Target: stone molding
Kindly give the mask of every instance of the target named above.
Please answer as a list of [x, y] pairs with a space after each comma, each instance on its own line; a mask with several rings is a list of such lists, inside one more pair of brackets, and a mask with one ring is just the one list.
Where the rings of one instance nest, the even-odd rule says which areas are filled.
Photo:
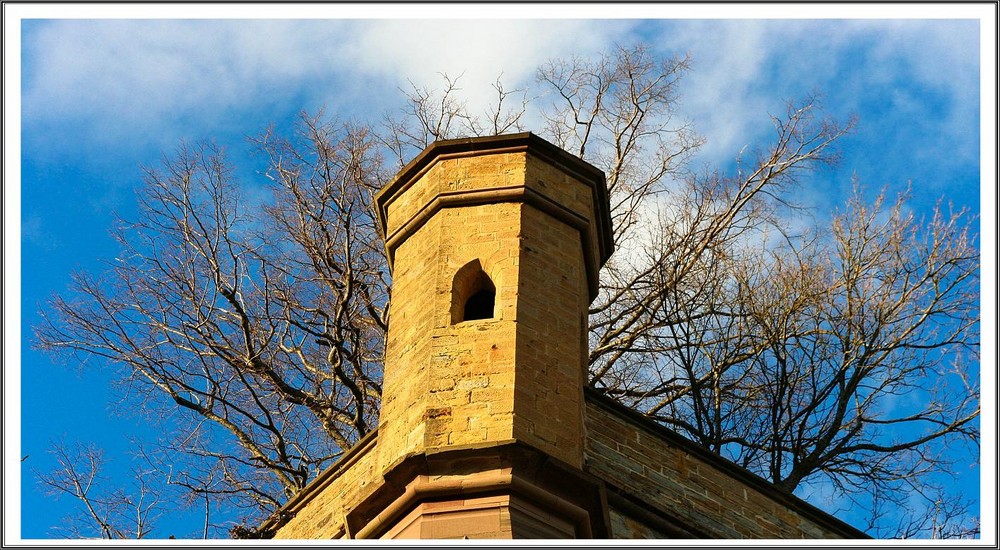
[[[377, 538], [392, 528], [396, 522], [421, 503], [500, 494], [518, 497], [574, 525], [576, 538], [605, 538], [609, 536], [606, 502], [601, 481], [521, 442], [508, 441], [447, 448], [410, 455], [391, 467], [383, 474], [384, 483], [347, 514], [348, 534], [350, 538]], [[511, 529], [513, 538], [523, 538], [517, 519], [512, 519]]]
[[[508, 202], [518, 202], [531, 205], [580, 232], [584, 243], [590, 243], [583, 247], [590, 295], [592, 300], [597, 296], [599, 269], [610, 256], [614, 248], [607, 186], [603, 172], [530, 132], [526, 133], [438, 141], [429, 146], [399, 172], [375, 197], [376, 212], [385, 243], [390, 270], [394, 263], [395, 249], [442, 209]], [[438, 191], [405, 221], [389, 226], [388, 213], [391, 204], [425, 176], [436, 163], [457, 159], [508, 153], [523, 153], [536, 157], [589, 187], [593, 212], [583, 215], [544, 195], [525, 181], [512, 185], [494, 186], [484, 189]]]

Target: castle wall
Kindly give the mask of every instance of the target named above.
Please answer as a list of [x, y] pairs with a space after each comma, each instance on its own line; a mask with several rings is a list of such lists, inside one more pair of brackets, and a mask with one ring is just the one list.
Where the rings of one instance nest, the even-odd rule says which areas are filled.
[[345, 454], [341, 460], [325, 471], [311, 484], [283, 507], [278, 516], [265, 523], [265, 529], [276, 526], [272, 536], [277, 539], [339, 539], [347, 536], [346, 517], [363, 499], [383, 483], [376, 459], [377, 432], [373, 432]]
[[672, 432], [601, 396], [588, 391], [586, 403], [585, 471], [603, 480], [608, 493], [613, 538], [683, 537], [737, 539], [868, 538], [864, 534], [795, 497], [778, 491], [772, 484]]

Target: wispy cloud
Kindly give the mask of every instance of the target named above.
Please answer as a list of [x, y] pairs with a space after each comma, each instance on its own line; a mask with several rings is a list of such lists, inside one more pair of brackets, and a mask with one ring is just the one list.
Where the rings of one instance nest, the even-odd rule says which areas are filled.
[[482, 104], [470, 106], [476, 110], [483, 109], [495, 94], [490, 85], [502, 74], [507, 85], [526, 84], [532, 80], [537, 67], [549, 59], [579, 55], [586, 56], [598, 53], [617, 37], [621, 37], [633, 23], [610, 20], [390, 20], [371, 22], [360, 28], [354, 51], [360, 69], [368, 72], [389, 75], [400, 81], [408, 80], [419, 86], [438, 87], [441, 83], [438, 73], [448, 73], [452, 78], [462, 74], [461, 84], [465, 97], [481, 98]]
[[326, 106], [344, 116], [373, 119], [400, 102], [399, 89], [410, 85], [441, 87], [441, 73], [462, 77], [459, 85], [473, 112], [483, 112], [495, 96], [491, 85], [500, 74], [507, 89], [531, 87], [535, 69], [547, 59], [594, 55], [616, 43], [643, 41], [667, 53], [691, 52], [694, 67], [682, 86], [682, 111], [709, 140], [699, 159], [714, 166], [729, 161], [746, 146], [761, 145], [772, 135], [768, 114], [782, 114], [784, 100], [820, 93], [828, 109], [842, 118], [853, 112], [863, 115], [858, 134], [843, 143], [859, 148], [847, 170], [859, 170], [878, 187], [898, 178], [881, 159], [908, 164], [916, 184], [942, 190], [951, 186], [957, 163], [971, 168], [978, 164], [978, 22], [955, 20], [747, 20], [375, 19], [338, 20], [58, 20], [25, 22], [23, 105], [24, 125], [50, 147], [72, 140], [74, 148], [143, 143], [167, 150], [181, 138], [201, 138], [230, 128], [240, 134], [256, 132], [280, 114]]
[[25, 118], [30, 120], [87, 119], [111, 127], [153, 123], [197, 112], [217, 110], [260, 100], [277, 88], [293, 88], [301, 79], [322, 70], [336, 54], [336, 35], [342, 24], [333, 21], [325, 25], [279, 21], [141, 21], [113, 20], [91, 21], [67, 20], [26, 24], [23, 99]]
[[[645, 38], [666, 51], [687, 51], [693, 56], [693, 70], [684, 83], [682, 111], [708, 139], [700, 158], [713, 165], [730, 161], [745, 146], [762, 143], [772, 135], [768, 114], [780, 115], [786, 99], [798, 100], [817, 93], [827, 110], [842, 120], [853, 114], [861, 115], [856, 134], [842, 141], [841, 147], [852, 147], [846, 171], [857, 171], [875, 187], [891, 183], [904, 188], [910, 178], [939, 194], [954, 185], [960, 169], [967, 186], [979, 163], [979, 22], [958, 20], [697, 20], [693, 21], [665, 21]], [[849, 176], [839, 183], [849, 186]]]
[[758, 122], [767, 114], [766, 104], [771, 98], [754, 87], [760, 81], [769, 52], [765, 40], [765, 29], [763, 23], [751, 21], [686, 21], [682, 22], [665, 22], [654, 42], [667, 52], [685, 52], [691, 54], [693, 67], [683, 86], [682, 110], [686, 116], [695, 121], [700, 132], [705, 133], [708, 140], [702, 154], [707, 158], [729, 157], [749, 141], [755, 114]]
[[374, 97], [387, 97], [411, 81], [418, 85], [440, 86], [439, 73], [462, 74], [463, 93], [472, 98], [491, 98], [491, 83], [502, 74], [505, 82], [517, 83], [529, 80], [535, 68], [547, 58], [594, 52], [629, 24], [619, 22], [520, 20], [386, 20], [360, 21], [314, 20], [251, 20], [207, 21], [173, 20], [58, 20], [25, 23], [24, 117], [27, 124], [79, 123], [95, 138], [139, 134], [195, 118], [203, 122], [222, 119], [236, 110], [278, 101], [364, 106]]
[[[29, 121], [88, 120], [102, 131], [149, 126], [210, 112], [223, 117], [228, 110], [280, 99], [350, 103], [394, 92], [409, 79], [418, 85], [439, 85], [438, 73], [464, 74], [461, 85], [470, 98], [490, 98], [490, 84], [502, 73], [506, 82], [529, 83], [536, 66], [550, 58], [594, 54], [613, 41], [626, 42], [636, 22], [608, 20], [537, 20], [422, 19], [416, 20], [61, 20], [25, 23], [24, 115]], [[684, 109], [704, 127], [713, 130], [707, 153], [730, 153], [752, 139], [784, 97], [825, 90], [838, 98], [837, 109], [856, 110], [874, 91], [906, 77], [946, 95], [946, 104], [935, 117], [950, 117], [945, 129], [964, 129], [977, 115], [978, 42], [967, 37], [979, 32], [975, 21], [720, 21], [690, 20], [650, 26], [654, 31], [641, 37], [667, 51], [691, 51], [696, 66], [685, 84]], [[907, 89], [883, 99], [920, 115]], [[318, 81], [338, 83], [324, 90], [307, 84]]]

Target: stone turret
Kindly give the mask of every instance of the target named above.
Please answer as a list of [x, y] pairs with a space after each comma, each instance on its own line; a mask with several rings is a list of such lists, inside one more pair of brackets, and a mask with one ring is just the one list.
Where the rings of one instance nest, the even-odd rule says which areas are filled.
[[865, 535], [702, 447], [585, 387], [588, 351], [588, 305], [597, 294], [599, 269], [613, 250], [607, 187], [601, 171], [530, 133], [435, 142], [411, 162], [375, 198], [393, 278], [380, 424], [260, 528], [265, 537], [296, 538], [861, 538]]
[[437, 142], [412, 161], [376, 198], [393, 278], [382, 407], [379, 425], [379, 469], [388, 470], [408, 456], [474, 448], [524, 446], [580, 470], [583, 464], [583, 397], [587, 352], [587, 307], [596, 294], [599, 268], [611, 253], [612, 243], [607, 196], [603, 173], [530, 133]]
[[416, 158], [375, 198], [394, 277], [380, 425], [380, 462], [384, 468], [409, 453], [490, 442], [520, 441], [578, 468], [582, 467], [583, 388], [586, 374], [588, 304], [596, 294], [598, 270], [611, 251], [611, 231], [603, 173], [533, 135], [525, 134], [437, 142]]

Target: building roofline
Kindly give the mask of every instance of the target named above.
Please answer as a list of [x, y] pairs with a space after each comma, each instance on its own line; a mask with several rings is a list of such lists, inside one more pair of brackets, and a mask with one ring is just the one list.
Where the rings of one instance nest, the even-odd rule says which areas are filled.
[[770, 497], [819, 525], [840, 534], [849, 539], [871, 539], [871, 536], [851, 525], [796, 496], [781, 489], [774, 484], [669, 428], [642, 414], [619, 403], [596, 389], [585, 386], [585, 398], [613, 413], [624, 417], [629, 421], [653, 433], [670, 444], [725, 472], [725, 473]]
[[[629, 421], [663, 439], [673, 446], [723, 471], [734, 478], [763, 493], [817, 524], [851, 539], [871, 539], [871, 536], [796, 496], [780, 489], [774, 484], [642, 414], [621, 404], [593, 388], [585, 386], [585, 398], [612, 413], [624, 417]], [[272, 533], [281, 527], [296, 511], [300, 505], [322, 490], [355, 462], [358, 457], [373, 448], [377, 439], [377, 430], [373, 430], [351, 447], [332, 465], [323, 471], [301, 491], [294, 496], [263, 522], [257, 530], [261, 533]]]
[[293, 496], [262, 522], [256, 530], [263, 538], [268, 538], [285, 524], [299, 509], [304, 504], [327, 487], [331, 483], [354, 464], [360, 456], [374, 449], [378, 435], [377, 428], [369, 432], [348, 449], [335, 461], [323, 470], [301, 490]]

